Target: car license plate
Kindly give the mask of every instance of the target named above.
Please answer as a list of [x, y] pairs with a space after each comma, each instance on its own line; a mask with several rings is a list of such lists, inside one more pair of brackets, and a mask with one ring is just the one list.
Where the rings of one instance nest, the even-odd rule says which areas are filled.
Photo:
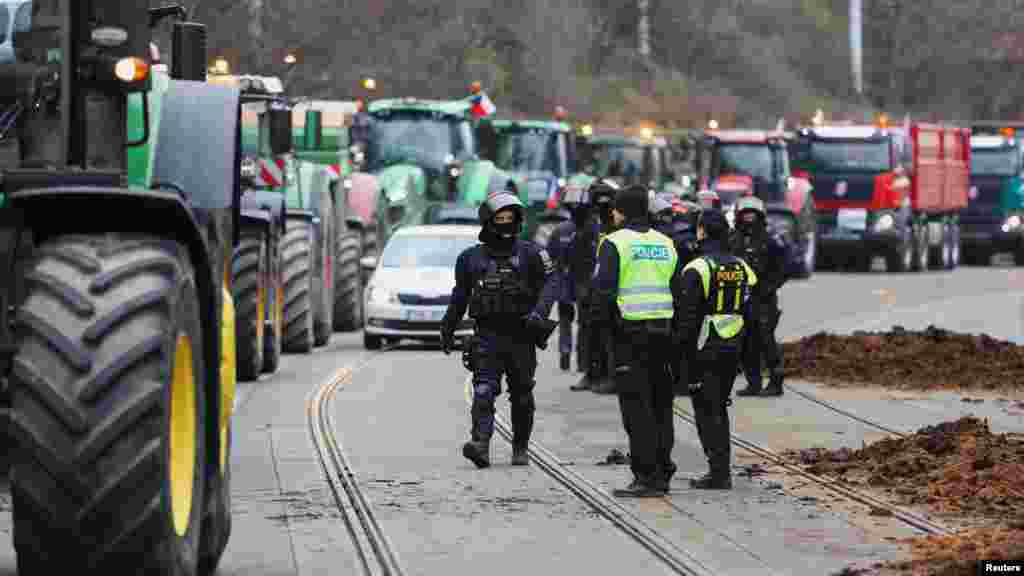
[[406, 317], [403, 319], [410, 321], [439, 321], [444, 313], [432, 310], [404, 310], [402, 314]]
[[859, 231], [865, 231], [867, 222], [867, 211], [864, 209], [839, 209], [837, 217], [837, 227], [842, 230]]

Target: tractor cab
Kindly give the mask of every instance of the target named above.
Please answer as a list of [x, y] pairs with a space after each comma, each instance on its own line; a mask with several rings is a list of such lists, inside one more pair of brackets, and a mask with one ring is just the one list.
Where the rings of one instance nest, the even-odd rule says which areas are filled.
[[590, 130], [591, 136], [581, 138], [580, 158], [586, 172], [598, 178], [610, 178], [623, 185], [643, 185], [660, 192], [674, 181], [674, 174], [671, 168], [672, 156], [667, 140], [654, 135], [650, 129], [642, 129], [639, 135], [631, 135], [624, 131], [602, 132]]

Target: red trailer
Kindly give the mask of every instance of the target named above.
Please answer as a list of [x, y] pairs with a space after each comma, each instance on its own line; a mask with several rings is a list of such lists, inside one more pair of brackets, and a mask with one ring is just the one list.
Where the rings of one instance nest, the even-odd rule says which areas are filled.
[[959, 265], [960, 253], [959, 213], [968, 203], [970, 154], [970, 129], [951, 126], [909, 122], [898, 128], [890, 128], [882, 122], [875, 126], [820, 126], [798, 130], [792, 149], [796, 168], [807, 172], [813, 186], [813, 194], [819, 217], [818, 231], [821, 257], [829, 264], [838, 253], [838, 260], [854, 261], [858, 268], [865, 268], [873, 255], [884, 255], [890, 271], [926, 270], [930, 267], [952, 269]]

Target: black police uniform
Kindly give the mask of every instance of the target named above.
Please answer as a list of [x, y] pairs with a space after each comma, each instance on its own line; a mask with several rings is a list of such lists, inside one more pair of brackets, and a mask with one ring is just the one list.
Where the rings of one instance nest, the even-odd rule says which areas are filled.
[[[702, 278], [693, 265], [684, 270], [682, 277], [683, 293], [678, 329], [683, 341], [683, 361], [679, 369], [691, 387], [690, 392], [699, 437], [709, 464], [710, 472], [702, 478], [690, 481], [693, 488], [731, 488], [731, 452], [728, 407], [740, 359], [741, 333], [729, 339], [723, 339], [711, 328], [707, 340], [701, 345], [700, 338], [705, 317], [718, 311], [719, 292], [722, 297], [721, 312], [732, 313], [739, 309], [740, 315], [749, 297], [751, 280], [741, 259], [730, 254], [728, 250], [728, 225], [720, 210], [704, 210], [701, 215], [702, 224], [708, 237], [701, 241], [701, 258], [712, 262], [708, 294], [705, 296]], [[719, 276], [718, 271], [728, 272]], [[741, 301], [736, 301], [738, 293]]]
[[[670, 458], [674, 442], [672, 365], [678, 356], [672, 341], [672, 320], [623, 321], [617, 302], [620, 267], [619, 254], [612, 242], [606, 239], [600, 250], [594, 288], [596, 293], [593, 305], [594, 319], [611, 328], [615, 339], [623, 344], [628, 370], [621, 378], [617, 388], [624, 427], [629, 438], [630, 465], [635, 479], [627, 488], [614, 491], [617, 496], [647, 497], [664, 495], [677, 468]], [[626, 216], [625, 227], [643, 234], [650, 229], [647, 208], [646, 188], [632, 187], [618, 193], [615, 206]], [[681, 301], [682, 293], [681, 277], [682, 265], [678, 262], [670, 284], [675, 306]]]
[[575, 287], [569, 275], [569, 256], [570, 246], [575, 236], [576, 226], [572, 220], [557, 225], [549, 237], [547, 249], [550, 257], [555, 263], [559, 287], [557, 293], [557, 298], [559, 329], [559, 340], [560, 366], [561, 370], [570, 370], [570, 360], [573, 348], [573, 324], [575, 317]]
[[615, 389], [615, 343], [605, 324], [593, 321], [593, 286], [600, 238], [615, 230], [612, 214], [612, 206], [617, 189], [604, 181], [596, 181], [589, 190], [592, 207], [582, 224], [577, 224], [577, 233], [570, 249], [572, 260], [572, 273], [576, 283], [576, 292], [580, 322], [580, 336], [578, 344], [581, 348], [584, 374], [576, 385], [571, 386], [572, 390], [591, 390], [598, 393], [613, 393]]
[[[538, 332], [547, 329], [546, 324], [558, 287], [554, 264], [545, 250], [532, 243], [516, 239], [524, 219], [524, 211], [518, 198], [504, 192], [490, 195], [480, 209], [480, 219], [484, 225], [479, 238], [484, 243], [467, 249], [456, 259], [456, 284], [442, 324], [442, 345], [446, 355], [451, 350], [457, 325], [467, 310], [476, 323], [473, 343], [473, 389], [471, 441], [463, 445], [463, 454], [481, 468], [490, 466], [489, 445], [494, 429], [495, 399], [500, 393], [501, 377], [505, 375], [510, 396], [513, 433], [513, 464], [522, 465], [527, 463], [526, 451], [533, 425], [535, 405], [533, 391], [537, 361], [535, 347], [545, 347], [546, 335], [539, 339]], [[492, 217], [501, 209], [515, 209], [518, 222], [508, 227], [495, 225]]]
[[[783, 394], [783, 378], [782, 353], [775, 334], [781, 315], [778, 296], [778, 291], [786, 281], [786, 257], [788, 248], [781, 236], [770, 234], [766, 227], [763, 213], [744, 210], [737, 215], [736, 228], [732, 236], [732, 253], [744, 259], [757, 273], [759, 282], [752, 290], [751, 306], [748, 311], [743, 347], [743, 371], [748, 383], [747, 387], [736, 393], [741, 396], [777, 396]], [[762, 390], [762, 356], [771, 375], [768, 387]], [[756, 215], [753, 222], [748, 222], [744, 213], [752, 213]]]

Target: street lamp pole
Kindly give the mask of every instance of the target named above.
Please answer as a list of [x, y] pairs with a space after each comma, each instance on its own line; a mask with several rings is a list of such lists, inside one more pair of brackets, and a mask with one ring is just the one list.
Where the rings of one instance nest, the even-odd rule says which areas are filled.
[[862, 0], [849, 0], [849, 25], [851, 60], [851, 69], [854, 88], [858, 95], [863, 95], [863, 37], [862, 14]]

